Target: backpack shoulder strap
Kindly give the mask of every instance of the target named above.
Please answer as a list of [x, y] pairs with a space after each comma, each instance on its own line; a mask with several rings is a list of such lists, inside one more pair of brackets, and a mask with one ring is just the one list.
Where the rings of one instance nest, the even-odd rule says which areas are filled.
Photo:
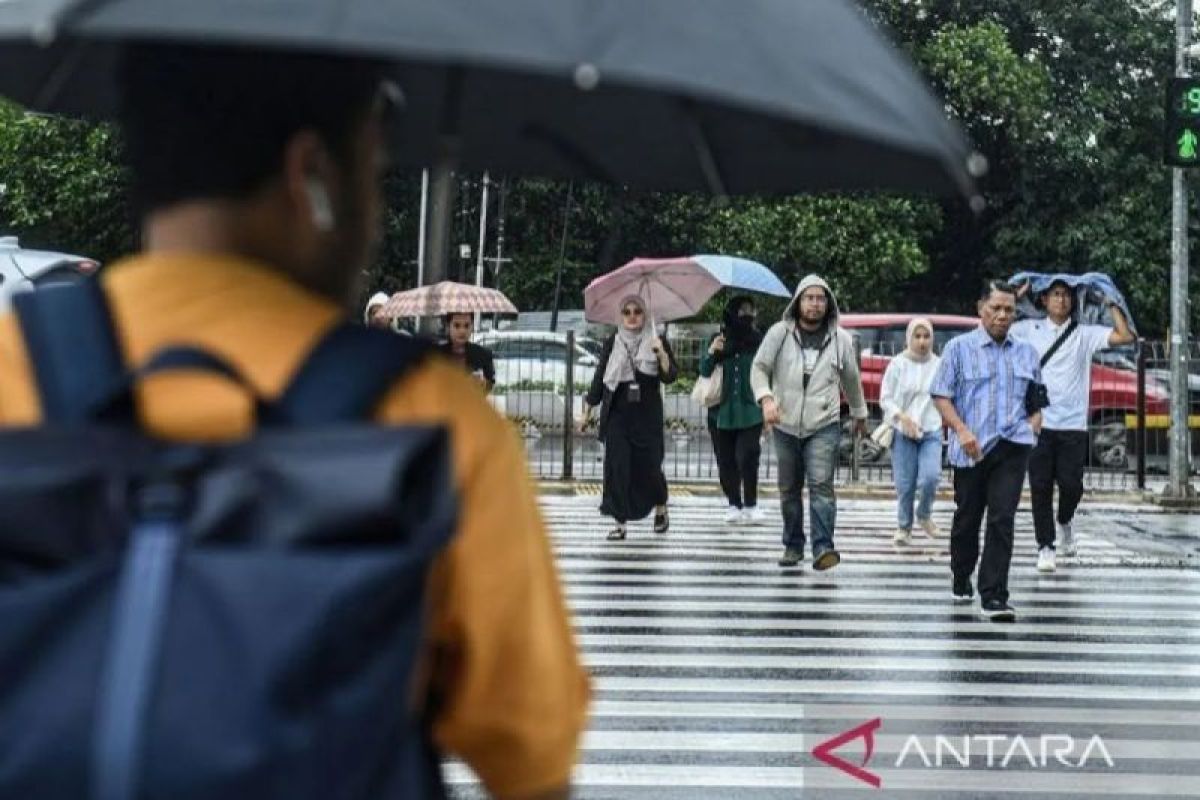
[[783, 325], [783, 332], [778, 341], [772, 361], [772, 369], [776, 366], [781, 352], [788, 339], [791, 335], [791, 333], [787, 328], [786, 323], [778, 323]]
[[1040, 367], [1044, 368], [1051, 359], [1075, 330], [1078, 324], [1077, 319], [1072, 319], [1067, 327], [1052, 344], [1050, 348], [1042, 356], [1040, 360]]
[[106, 298], [98, 281], [89, 279], [75, 284], [54, 286], [15, 296], [13, 302], [37, 382], [44, 422], [56, 424], [71, 424], [86, 421], [96, 408], [114, 393], [124, 379], [125, 366]]
[[347, 322], [336, 327], [318, 343], [285, 391], [277, 406], [277, 411], [285, 423], [291, 425], [315, 425], [362, 420], [368, 416], [387, 390], [401, 377], [433, 351], [433, 345], [425, 340], [367, 328]]

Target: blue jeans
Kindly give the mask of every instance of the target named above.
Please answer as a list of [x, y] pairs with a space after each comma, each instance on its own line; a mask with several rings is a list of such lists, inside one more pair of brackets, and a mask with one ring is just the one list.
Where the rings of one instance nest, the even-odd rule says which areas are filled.
[[836, 519], [836, 497], [834, 491], [834, 480], [841, 434], [841, 425], [835, 422], [805, 437], [796, 437], [776, 429], [773, 433], [778, 463], [778, 481], [784, 525], [783, 544], [802, 553], [804, 546], [802, 492], [806, 479], [809, 487], [812, 551], [814, 560], [823, 553], [834, 548], [833, 536]]
[[940, 477], [941, 465], [941, 432], [926, 433], [921, 440], [913, 440], [897, 431], [894, 436], [891, 451], [895, 486], [897, 494], [897, 509], [898, 527], [909, 530], [913, 527], [913, 504], [915, 495], [917, 499], [916, 516], [918, 520], [929, 520]]

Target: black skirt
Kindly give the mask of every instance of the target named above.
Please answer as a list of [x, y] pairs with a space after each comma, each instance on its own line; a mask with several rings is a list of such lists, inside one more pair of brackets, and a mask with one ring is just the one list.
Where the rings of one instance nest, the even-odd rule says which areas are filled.
[[667, 504], [668, 490], [662, 467], [664, 456], [664, 435], [661, 402], [655, 393], [648, 402], [630, 403], [627, 398], [627, 387], [623, 384], [612, 396], [604, 437], [605, 446], [603, 496], [600, 511], [620, 523], [645, 518], [658, 506]]

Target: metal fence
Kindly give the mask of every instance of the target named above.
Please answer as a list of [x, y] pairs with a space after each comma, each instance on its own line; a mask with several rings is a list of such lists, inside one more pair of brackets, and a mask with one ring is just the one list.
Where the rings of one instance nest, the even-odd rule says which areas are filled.
[[[1168, 411], [1166, 343], [1142, 342], [1128, 353], [1105, 351], [1093, 366], [1089, 419], [1089, 453], [1085, 476], [1085, 488], [1096, 491], [1118, 491], [1152, 487], [1166, 472]], [[582, 433], [574, 429], [574, 421], [581, 413], [592, 367], [578, 362], [589, 351], [577, 346], [573, 332], [549, 344], [542, 338], [536, 352], [521, 351], [527, 357], [500, 370], [502, 358], [498, 355], [498, 371], [510, 375], [510, 382], [498, 384], [490, 398], [494, 406], [516, 424], [524, 440], [532, 473], [537, 478], [599, 480], [603, 472], [603, 445], [597, 440], [594, 426]], [[717, 468], [706, 420], [706, 411], [690, 398], [707, 340], [693, 337], [669, 339], [680, 369], [678, 381], [664, 388], [665, 444], [664, 473], [674, 483], [717, 481]], [[890, 453], [865, 437], [854, 441], [846, 417], [837, 480], [843, 484], [892, 485]], [[889, 342], [874, 342], [873, 349], [860, 352], [860, 363], [872, 430], [882, 419], [878, 403], [882, 374], [897, 348]], [[1192, 370], [1190, 398], [1193, 465], [1200, 461], [1200, 341], [1191, 342]], [[769, 482], [775, 477], [776, 461], [771, 435], [765, 437], [759, 479]]]
[[[1134, 365], [1140, 392], [1133, 414], [1126, 414], [1122, 420], [1109, 419], [1108, 423], [1114, 435], [1120, 434], [1126, 438], [1134, 467], [1136, 486], [1146, 488], [1164, 477], [1168, 471], [1169, 393], [1169, 344], [1164, 341], [1142, 341], [1137, 351]], [[1192, 474], [1200, 470], [1200, 339], [1189, 342], [1188, 421]]]

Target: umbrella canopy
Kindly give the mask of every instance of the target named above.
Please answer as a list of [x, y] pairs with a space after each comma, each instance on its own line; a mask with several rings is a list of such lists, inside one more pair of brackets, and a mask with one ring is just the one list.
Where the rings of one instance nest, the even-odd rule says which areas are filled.
[[792, 294], [778, 277], [768, 268], [761, 263], [741, 258], [717, 255], [696, 255], [691, 258], [701, 265], [717, 278], [724, 287], [739, 289], [790, 299]]
[[0, 3], [0, 93], [36, 110], [107, 115], [116, 107], [111, 77], [116, 42], [146, 40], [246, 45], [385, 57], [393, 62], [408, 108], [400, 119], [400, 164], [420, 167], [452, 156], [461, 168], [604, 180], [653, 189], [711, 191], [714, 195], [840, 189], [927, 190], [977, 199], [972, 177], [983, 165], [912, 67], [848, 0], [690, 0], [682, 2], [611, 0], [307, 0], [248, 4], [242, 0], [20, 0]]
[[518, 309], [504, 294], [495, 289], [448, 281], [397, 293], [383, 306], [381, 313], [389, 318], [441, 316], [452, 313], [485, 313], [518, 314]]
[[585, 318], [592, 322], [612, 324], [618, 319], [622, 299], [633, 294], [639, 295], [646, 303], [649, 314], [655, 322], [666, 322], [695, 315], [721, 287], [721, 283], [706, 269], [692, 259], [634, 259], [618, 269], [597, 277], [584, 289]]

